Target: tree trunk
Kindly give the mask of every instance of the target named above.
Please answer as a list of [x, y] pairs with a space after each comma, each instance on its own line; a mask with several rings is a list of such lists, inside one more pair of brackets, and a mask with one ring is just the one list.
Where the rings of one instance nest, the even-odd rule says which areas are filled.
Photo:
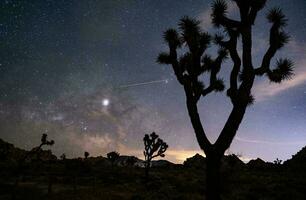
[[149, 175], [150, 161], [147, 161], [145, 167], [145, 182], [147, 183], [149, 179]]
[[221, 187], [220, 174], [221, 158], [217, 156], [211, 156], [207, 157], [206, 176], [206, 194], [207, 200], [221, 200]]

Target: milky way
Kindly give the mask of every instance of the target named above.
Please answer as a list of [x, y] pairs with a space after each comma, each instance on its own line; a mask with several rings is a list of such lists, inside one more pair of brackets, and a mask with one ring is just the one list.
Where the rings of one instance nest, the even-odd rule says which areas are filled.
[[[184, 94], [169, 66], [160, 66], [155, 62], [158, 53], [166, 49], [162, 36], [163, 31], [171, 27], [176, 28], [178, 21], [182, 16], [187, 15], [200, 19], [202, 28], [212, 33], [217, 32], [210, 24], [210, 9], [211, 1], [206, 0], [170, 1], [159, 0], [149, 1], [103, 1], [97, 0], [79, 1], [75, 0], [41, 1], [22, 1], [6, 0], [0, 2], [1, 8], [0, 35], [0, 76], [1, 80], [0, 91], [0, 137], [20, 147], [29, 149], [39, 142], [41, 133], [46, 132], [56, 143], [52, 150], [58, 155], [65, 153], [69, 156], [82, 156], [84, 151], [88, 151], [93, 155], [105, 155], [108, 151], [116, 150], [123, 154], [142, 155], [142, 136], [155, 130], [170, 145], [168, 159], [179, 163], [186, 157], [200, 151], [197, 143], [186, 111]], [[264, 17], [268, 9], [274, 6], [282, 7], [289, 20], [287, 29], [291, 36], [290, 43], [275, 57], [287, 56], [295, 61], [295, 78], [282, 84], [271, 84], [263, 78], [256, 81], [253, 91], [257, 101], [248, 110], [229, 152], [242, 154], [244, 158], [260, 157], [267, 160], [272, 160], [276, 158], [287, 159], [306, 144], [306, 61], [305, 57], [306, 5], [303, 0], [271, 0], [263, 11], [259, 15], [254, 27], [254, 64], [259, 63], [268, 46], [269, 25]], [[213, 94], [201, 102], [199, 106], [203, 123], [211, 140], [215, 140], [227, 117], [231, 104], [224, 94]], [[228, 60], [221, 74], [226, 82], [230, 62]], [[229, 11], [232, 17], [237, 17], [237, 9], [230, 3]]]

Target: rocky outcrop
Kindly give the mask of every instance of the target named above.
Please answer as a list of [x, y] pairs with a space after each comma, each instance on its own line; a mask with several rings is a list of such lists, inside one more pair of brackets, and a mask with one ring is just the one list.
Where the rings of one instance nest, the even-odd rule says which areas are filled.
[[206, 158], [202, 156], [199, 154], [195, 154], [194, 156], [186, 159], [186, 161], [184, 161], [183, 165], [187, 167], [201, 168], [205, 168], [206, 166]]
[[247, 165], [249, 169], [258, 170], [265, 170], [272, 169], [273, 167], [273, 163], [266, 162], [259, 158], [251, 160], [247, 163]]
[[284, 166], [291, 168], [293, 168], [304, 169], [305, 171], [306, 165], [306, 147], [303, 148], [298, 152], [294, 155], [292, 155], [292, 158], [284, 162]]
[[[245, 165], [236, 155], [232, 154], [231, 155], [227, 155], [222, 158], [221, 163], [221, 170], [236, 168], [235, 169], [241, 168], [246, 166]], [[201, 154], [197, 154], [189, 159], [188, 157], [184, 163], [184, 166], [188, 167], [201, 168], [206, 168], [206, 158], [200, 155]]]

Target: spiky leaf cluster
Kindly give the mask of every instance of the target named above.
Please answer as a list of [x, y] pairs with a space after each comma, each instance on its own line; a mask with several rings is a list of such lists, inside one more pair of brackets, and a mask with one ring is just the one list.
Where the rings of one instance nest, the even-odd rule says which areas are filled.
[[170, 47], [176, 48], [181, 46], [181, 43], [179, 35], [175, 29], [168, 29], [168, 30], [164, 32], [164, 40], [168, 43]]
[[220, 92], [224, 91], [225, 87], [223, 79], [217, 79], [214, 83], [214, 89], [216, 92]]
[[202, 65], [204, 69], [204, 71], [210, 71], [212, 69], [214, 62], [214, 61], [210, 55], [204, 55], [202, 58], [202, 64], [204, 65]]
[[224, 35], [222, 33], [219, 33], [215, 34], [215, 35], [213, 39], [213, 42], [217, 45], [221, 46], [222, 47], [224, 43]]
[[281, 31], [276, 31], [272, 36], [271, 34], [270, 43], [270, 44], [275, 46], [278, 49], [282, 48], [285, 44], [289, 42], [290, 37], [286, 32], [279, 30]]
[[267, 16], [266, 16], [269, 22], [274, 24], [278, 26], [279, 27], [285, 26], [287, 24], [287, 20], [286, 16], [285, 16], [280, 8], [273, 8], [268, 12]]
[[212, 18], [212, 22], [216, 27], [220, 27], [222, 22], [222, 20], [226, 15], [228, 7], [225, 1], [223, 0], [216, 0], [212, 5], [212, 12], [211, 16]]
[[157, 62], [160, 64], [171, 64], [172, 62], [171, 56], [167, 53], [163, 52], [164, 53], [160, 53], [157, 59]]
[[271, 71], [268, 72], [268, 76], [271, 82], [279, 83], [283, 81], [283, 80], [287, 80], [291, 79], [294, 74], [293, 71], [293, 63], [291, 60], [287, 59], [279, 59], [276, 64], [276, 68]]
[[207, 33], [206, 32], [202, 32], [200, 26], [200, 21], [196, 20], [196, 19], [185, 16], [180, 21], [178, 25], [181, 32], [181, 42], [187, 44], [188, 48], [189, 48], [190, 52], [194, 53], [198, 53], [198, 54], [204, 51], [209, 45], [211, 40], [211, 36]]

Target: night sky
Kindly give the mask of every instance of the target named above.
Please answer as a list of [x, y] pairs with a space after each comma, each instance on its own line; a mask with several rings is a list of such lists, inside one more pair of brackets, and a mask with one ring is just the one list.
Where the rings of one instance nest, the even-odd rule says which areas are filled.
[[[168, 28], [177, 28], [178, 21], [184, 14], [202, 20], [202, 28], [211, 33], [218, 32], [210, 23], [210, 0], [120, 0], [65, 0], [25, 1], [1, 0], [0, 25], [0, 138], [12, 143], [21, 148], [30, 149], [39, 143], [41, 134], [45, 132], [56, 142], [52, 150], [57, 156], [66, 153], [67, 157], [82, 156], [84, 151], [88, 151], [92, 156], [103, 155], [110, 151], [116, 150], [122, 154], [142, 156], [144, 134], [156, 131], [170, 146], [165, 158], [180, 163], [185, 159], [201, 151], [198, 145], [188, 116], [183, 89], [177, 82], [170, 66], [158, 65], [156, 61], [158, 53], [167, 49], [161, 34]], [[255, 65], [259, 63], [268, 46], [269, 26], [265, 17], [269, 8], [276, 6], [282, 7], [289, 20], [286, 29], [291, 34], [291, 41], [274, 58], [286, 56], [295, 61], [295, 77], [291, 80], [278, 84], [270, 83], [266, 77], [258, 78], [252, 91], [256, 99], [255, 104], [249, 107], [234, 141], [228, 152], [240, 154], [244, 160], [260, 157], [271, 162], [277, 158], [286, 160], [306, 144], [306, 49], [305, 45], [306, 21], [306, 7], [305, 0], [270, 0], [264, 10], [260, 12], [254, 28], [254, 43], [253, 56]], [[224, 94], [216, 93], [202, 99], [199, 105], [202, 121], [211, 140], [215, 140], [223, 126], [231, 108], [230, 100]], [[221, 74], [226, 82], [231, 63], [229, 59], [224, 66]], [[229, 15], [237, 19], [237, 11], [233, 3], [229, 3]], [[215, 48], [210, 48], [213, 55]]]

